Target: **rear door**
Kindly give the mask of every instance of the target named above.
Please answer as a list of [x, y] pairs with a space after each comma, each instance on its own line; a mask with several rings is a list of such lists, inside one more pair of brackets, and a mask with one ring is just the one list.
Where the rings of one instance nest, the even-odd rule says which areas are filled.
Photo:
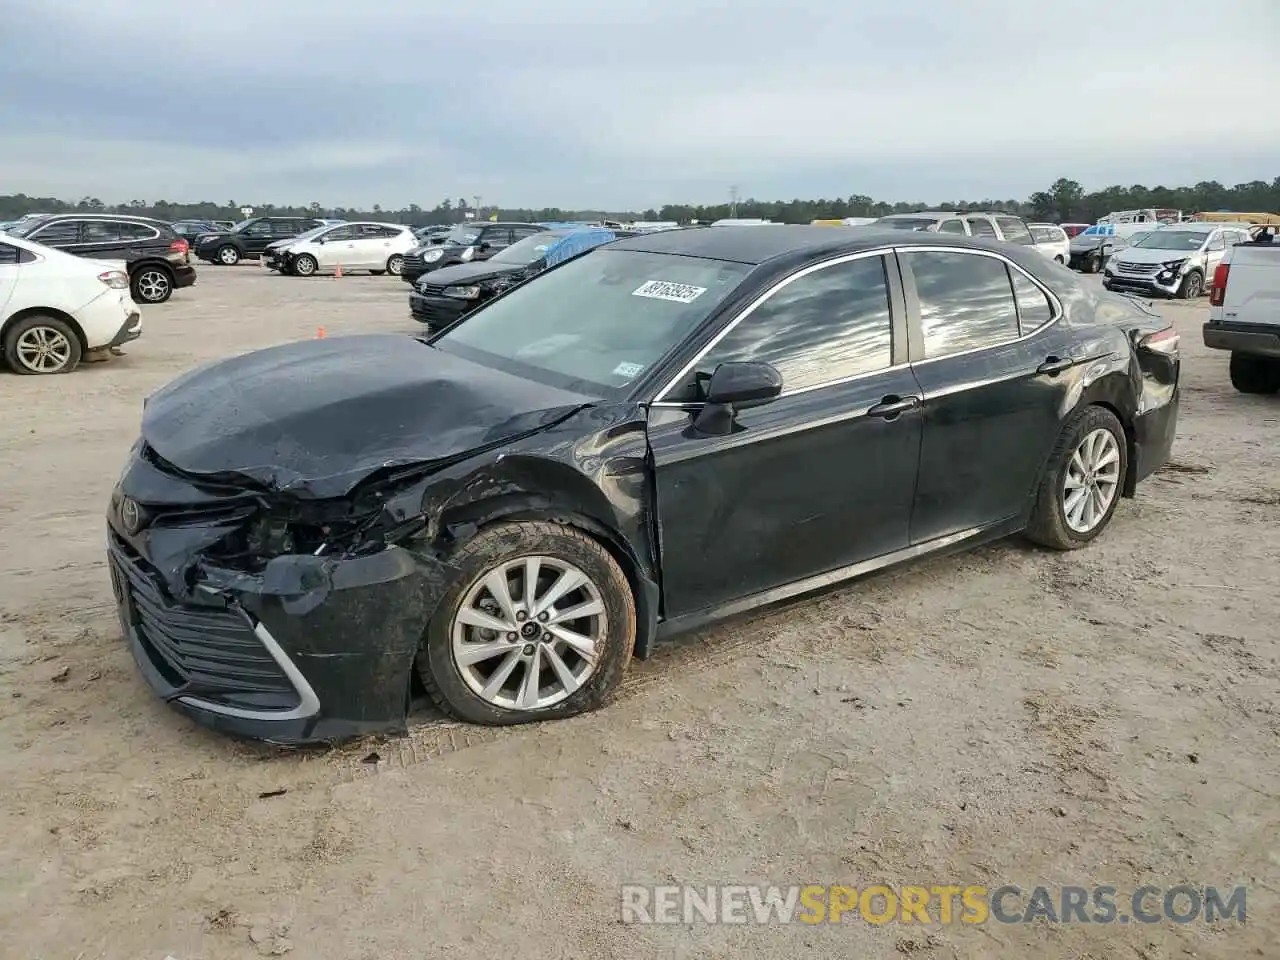
[[18, 282], [23, 262], [34, 259], [31, 254], [19, 247], [6, 243], [0, 242], [0, 324], [7, 316], [7, 308]]
[[923, 393], [923, 432], [919, 471], [911, 522], [912, 545], [994, 524], [1019, 515], [1027, 506], [1045, 460], [1058, 435], [1060, 411], [1068, 406], [1066, 394], [1073, 379], [1065, 373], [1076, 362], [1056, 302], [1021, 269], [996, 253], [940, 247], [899, 249], [910, 329], [912, 368]]
[[390, 255], [391, 237], [395, 235], [395, 231], [376, 223], [356, 224], [355, 235], [355, 253], [356, 259], [353, 263], [363, 268], [376, 269], [384, 267]]
[[[906, 548], [921, 436], [919, 389], [906, 362], [904, 313], [893, 260], [877, 252], [847, 256], [796, 272], [742, 313], [651, 407], [648, 430], [656, 477], [665, 613], [669, 617], [701, 610]], [[774, 403], [737, 412], [732, 433], [708, 437], [690, 429], [699, 404], [696, 380], [710, 376], [721, 362], [744, 360], [770, 361], [783, 376], [783, 393]]]

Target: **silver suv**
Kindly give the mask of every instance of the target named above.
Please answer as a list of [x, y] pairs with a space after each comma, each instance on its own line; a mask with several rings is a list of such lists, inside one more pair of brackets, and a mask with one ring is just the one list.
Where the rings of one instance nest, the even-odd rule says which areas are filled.
[[1036, 244], [1027, 225], [1021, 218], [1000, 212], [950, 211], [922, 211], [917, 213], [888, 215], [876, 221], [872, 226], [909, 231], [923, 231], [947, 234], [958, 234], [1031, 246]]

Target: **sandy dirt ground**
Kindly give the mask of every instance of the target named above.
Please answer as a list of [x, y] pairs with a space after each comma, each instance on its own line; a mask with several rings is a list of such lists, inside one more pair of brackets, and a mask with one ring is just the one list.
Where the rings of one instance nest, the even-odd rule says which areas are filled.
[[[193, 364], [316, 333], [413, 332], [403, 283], [393, 278], [287, 279], [245, 266], [201, 268], [198, 285], [145, 312], [145, 335], [121, 358], [57, 378], [0, 377], [0, 955], [17, 960], [207, 960], [277, 955], [334, 960], [447, 957], [616, 958], [1131, 958], [1280, 956], [1280, 446], [1280, 400], [1239, 396], [1228, 385], [1226, 359], [1200, 345], [1204, 305], [1161, 304], [1184, 335], [1183, 409], [1173, 461], [1121, 507], [1109, 532], [1091, 548], [1062, 556], [1007, 542], [881, 576], [690, 636], [632, 670], [621, 696], [605, 711], [555, 724], [494, 732], [416, 716], [409, 736], [320, 752], [282, 753], [209, 735], [155, 700], [120, 640], [104, 559], [104, 509], [149, 392]], [[925, 925], [909, 924], [635, 926], [620, 922], [621, 883], [1069, 885], [1248, 885], [1248, 924]]]

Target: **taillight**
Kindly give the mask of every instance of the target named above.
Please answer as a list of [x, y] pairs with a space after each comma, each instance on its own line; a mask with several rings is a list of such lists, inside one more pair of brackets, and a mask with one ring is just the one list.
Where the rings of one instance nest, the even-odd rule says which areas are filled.
[[184, 239], [180, 238], [171, 242], [169, 248], [170, 252], [185, 255], [189, 249], [189, 243]]
[[1180, 337], [1176, 329], [1170, 327], [1142, 337], [1137, 344], [1140, 348], [1175, 357], [1178, 353]]
[[115, 289], [126, 289], [130, 286], [128, 276], [125, 272], [118, 270], [110, 270], [99, 274], [98, 279], [109, 287]]
[[1220, 263], [1216, 268], [1212, 278], [1210, 292], [1210, 306], [1218, 307], [1223, 305], [1225, 297], [1225, 292], [1228, 280], [1230, 265], [1226, 263]]

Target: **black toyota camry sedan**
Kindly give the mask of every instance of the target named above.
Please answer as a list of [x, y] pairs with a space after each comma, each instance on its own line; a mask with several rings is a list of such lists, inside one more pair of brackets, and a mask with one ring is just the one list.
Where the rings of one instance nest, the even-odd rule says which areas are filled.
[[390, 334], [319, 339], [265, 349], [192, 371], [148, 398], [138, 441], [108, 506], [110, 569], [124, 630], [141, 671], [165, 699], [212, 728], [282, 743], [327, 740], [403, 727], [414, 690], [423, 690], [452, 717], [495, 725], [566, 716], [603, 704], [631, 661], [672, 633], [912, 559], [1019, 533], [1060, 551], [1085, 546], [1107, 527], [1119, 505], [1170, 453], [1178, 404], [1178, 335], [1137, 301], [1092, 289], [1033, 249], [928, 233], [784, 226], [694, 229], [637, 236], [588, 251], [497, 297], [441, 334], [420, 340]]

